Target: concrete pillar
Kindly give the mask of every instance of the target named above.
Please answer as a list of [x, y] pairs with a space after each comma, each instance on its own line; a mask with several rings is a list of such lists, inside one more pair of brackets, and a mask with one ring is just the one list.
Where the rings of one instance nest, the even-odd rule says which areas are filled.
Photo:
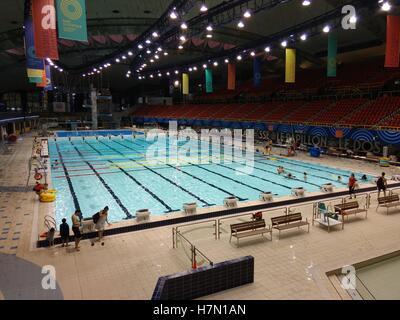
[[91, 96], [92, 114], [92, 130], [97, 130], [98, 128], [98, 122], [97, 103], [97, 91], [92, 86], [91, 91]]

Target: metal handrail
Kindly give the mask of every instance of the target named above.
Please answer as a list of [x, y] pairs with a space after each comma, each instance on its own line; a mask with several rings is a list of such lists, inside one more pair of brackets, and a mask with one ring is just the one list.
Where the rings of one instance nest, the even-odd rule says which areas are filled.
[[190, 246], [191, 254], [191, 264], [193, 269], [197, 269], [197, 262], [196, 257], [197, 255], [201, 255], [204, 259], [206, 259], [211, 266], [215, 265], [214, 264], [212, 260], [211, 260], [193, 244], [184, 236], [181, 233], [177, 228], [173, 228], [172, 230], [173, 234], [173, 247], [174, 249], [178, 247], [178, 243], [177, 240], [178, 236], [185, 240]]
[[179, 228], [181, 228], [196, 225], [209, 223], [210, 222], [214, 222], [214, 224], [213, 226], [215, 231], [214, 232], [215, 240], [217, 240], [217, 221], [215, 218], [214, 220], [210, 220], [197, 222], [183, 225], [177, 226], [175, 229], [177, 232]]

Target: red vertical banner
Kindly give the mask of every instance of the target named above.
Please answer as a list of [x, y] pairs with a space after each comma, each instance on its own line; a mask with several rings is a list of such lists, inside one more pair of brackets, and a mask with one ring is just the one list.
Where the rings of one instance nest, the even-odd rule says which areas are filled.
[[54, 0], [32, 0], [32, 12], [34, 28], [34, 37], [36, 56], [43, 59], [48, 58], [55, 60], [59, 60], [57, 39], [56, 22], [56, 11], [55, 7]]
[[396, 16], [388, 15], [387, 18], [387, 33], [386, 48], [385, 67], [389, 68], [392, 67], [399, 67], [400, 59], [400, 16]]
[[228, 90], [235, 90], [236, 88], [236, 65], [231, 63], [229, 63], [228, 66]]

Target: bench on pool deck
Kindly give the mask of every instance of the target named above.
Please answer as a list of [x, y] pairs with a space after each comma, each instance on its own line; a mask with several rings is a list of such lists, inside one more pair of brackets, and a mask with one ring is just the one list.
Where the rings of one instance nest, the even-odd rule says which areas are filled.
[[387, 209], [387, 214], [389, 214], [389, 209], [391, 208], [400, 206], [400, 199], [398, 194], [394, 194], [392, 195], [378, 198], [378, 204], [377, 211], [379, 207], [383, 207]]
[[292, 213], [294, 214], [289, 214], [284, 216], [280, 216], [272, 218], [271, 219], [272, 224], [272, 228], [277, 229], [279, 232], [279, 237], [282, 230], [286, 230], [294, 228], [299, 228], [303, 226], [308, 226], [308, 233], [310, 229], [310, 224], [307, 219], [304, 222], [301, 213]]
[[271, 241], [272, 239], [272, 230], [270, 227], [266, 226], [265, 219], [260, 219], [262, 220], [258, 220], [241, 223], [235, 224], [230, 225], [231, 230], [230, 243], [232, 239], [233, 236], [237, 239], [237, 244], [239, 247], [239, 239], [256, 235], [260, 235], [262, 236], [266, 233], [270, 233], [271, 237]]
[[350, 202], [345, 203], [341, 204], [338, 204], [334, 206], [336, 212], [340, 215], [341, 215], [343, 223], [344, 223], [344, 219], [347, 215], [347, 219], [349, 215], [356, 215], [359, 213], [365, 212], [365, 218], [367, 218], [368, 211], [365, 206], [361, 208], [358, 202], [359, 201], [352, 201]]

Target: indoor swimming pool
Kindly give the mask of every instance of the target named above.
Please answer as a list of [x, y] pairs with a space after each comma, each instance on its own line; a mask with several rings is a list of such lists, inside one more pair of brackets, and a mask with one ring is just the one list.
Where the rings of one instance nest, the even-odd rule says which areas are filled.
[[[237, 169], [243, 167], [243, 163], [223, 160], [223, 148], [218, 156], [212, 153], [214, 160], [219, 157], [221, 161], [207, 162], [186, 161], [185, 163], [174, 163], [164, 162], [155, 158], [149, 158], [146, 153], [155, 142], [146, 140], [144, 135], [114, 136], [106, 136], [100, 137], [83, 137], [49, 139], [49, 149], [52, 166], [52, 187], [57, 190], [56, 215], [58, 223], [64, 217], [69, 218], [76, 208], [80, 208], [84, 217], [90, 217], [105, 206], [110, 208], [109, 220], [115, 222], [135, 216], [136, 210], [149, 209], [152, 215], [162, 215], [182, 210], [183, 204], [196, 202], [199, 207], [208, 207], [222, 204], [226, 197], [235, 196], [241, 201], [249, 201], [258, 200], [261, 192], [271, 192], [277, 196], [291, 195], [293, 188], [303, 187], [308, 192], [319, 191], [322, 185], [330, 183], [339, 188], [346, 187], [351, 172], [334, 168], [277, 156], [268, 158], [258, 152], [254, 156], [254, 168], [247, 174], [239, 174]], [[279, 175], [277, 169], [280, 165], [295, 178], [289, 180], [285, 174]], [[166, 157], [173, 157], [173, 151], [167, 148]], [[361, 179], [361, 173], [356, 173], [357, 180]], [[343, 177], [342, 182], [338, 181], [338, 176]], [[212, 152], [212, 144], [208, 151]], [[307, 179], [303, 178], [307, 171]], [[167, 140], [163, 142], [168, 146]]]

